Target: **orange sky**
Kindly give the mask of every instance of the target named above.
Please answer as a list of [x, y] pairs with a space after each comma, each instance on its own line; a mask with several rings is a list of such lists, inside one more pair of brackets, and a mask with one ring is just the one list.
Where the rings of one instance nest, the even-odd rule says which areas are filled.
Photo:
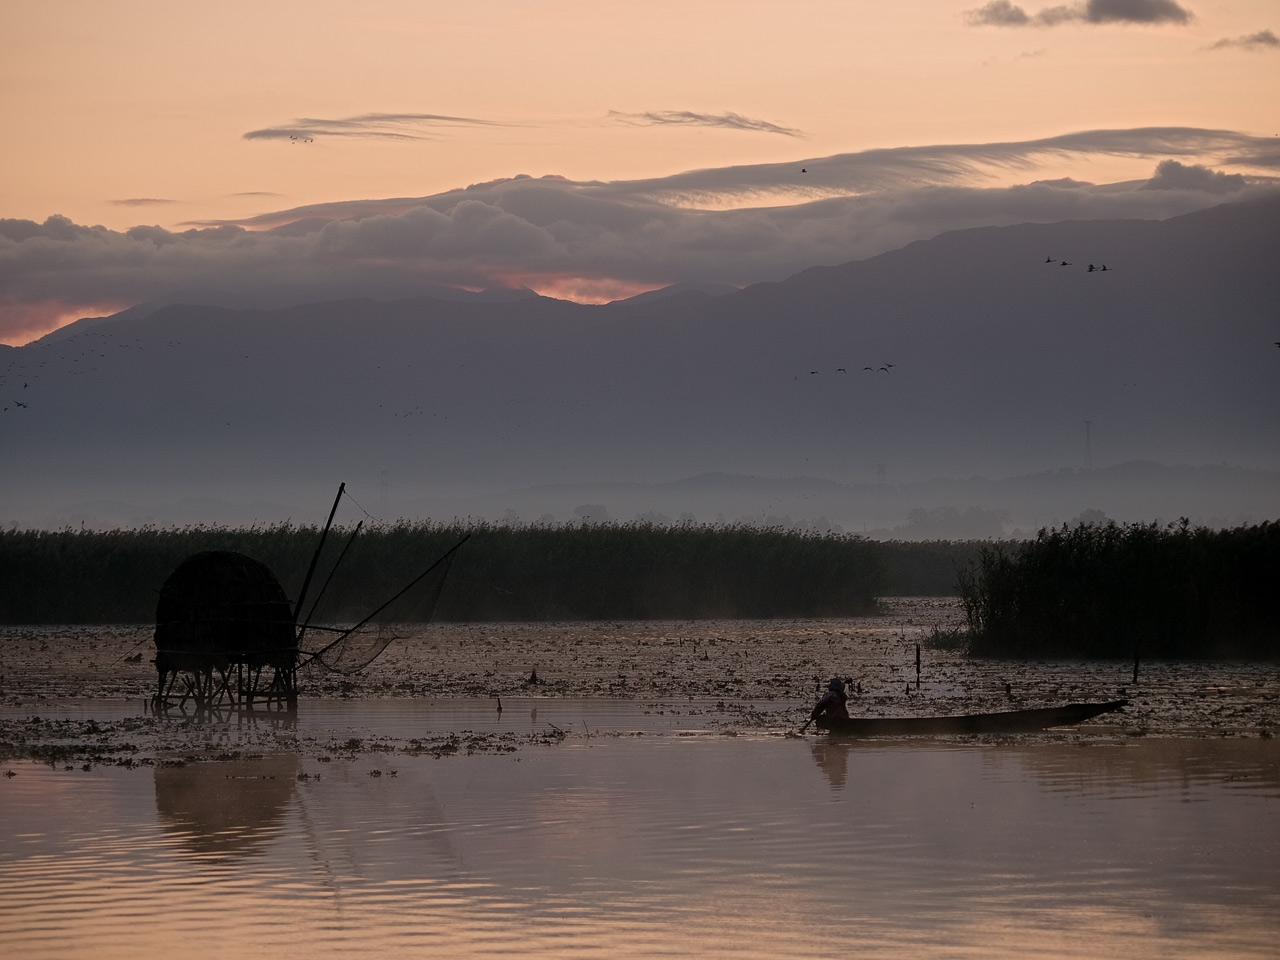
[[[53, 213], [114, 227], [240, 216], [302, 203], [363, 197], [418, 196], [501, 176], [555, 173], [578, 179], [629, 179], [710, 166], [800, 159], [874, 147], [1027, 139], [1085, 129], [1159, 125], [1197, 126], [1272, 134], [1280, 95], [1280, 50], [1204, 49], [1215, 42], [1280, 28], [1274, 1], [1188, 2], [1195, 19], [1185, 25], [1069, 25], [1020, 29], [968, 26], [962, 14], [980, 4], [967, 0], [880, 4], [837, 2], [652, 2], [640, 7], [589, 2], [430, 4], [415, 2], [228, 2], [206, 6], [132, 0], [110, 3], [55, 1], [6, 5], [0, 44], [6, 149], [0, 164], [0, 216], [41, 220]], [[503, 127], [442, 129], [434, 140], [336, 139], [305, 144], [243, 139], [245, 133], [302, 118], [341, 118], [394, 111], [487, 119]], [[609, 112], [661, 111], [735, 112], [803, 132], [805, 138], [700, 127], [654, 129], [608, 122]]]
[[[6, 4], [0, 14], [0, 106], [6, 149], [0, 152], [0, 217], [43, 221], [53, 214], [118, 231], [151, 223], [171, 229], [210, 220], [236, 220], [310, 204], [367, 198], [420, 197], [520, 173], [592, 182], [657, 178], [691, 170], [807, 160], [877, 148], [1032, 140], [1086, 130], [1163, 126], [1198, 127], [1270, 137], [1277, 132], [1280, 97], [1280, 14], [1273, 0], [1087, 0], [1062, 24], [1035, 26], [1036, 4], [1012, 5], [1031, 21], [1022, 27], [974, 23], [978, 0], [876, 4], [829, 0], [723, 3], [659, 0], [640, 6], [566, 0], [534, 4], [492, 0], [446, 5], [411, 2], [227, 2], [199, 7], [156, 0], [52, 0], [38, 4]], [[992, 184], [1067, 176], [1100, 182], [1150, 176], [1155, 159], [1076, 154], [998, 173]], [[119, 308], [120, 296], [104, 292], [96, 303], [65, 304], [66, 316]], [[53, 312], [0, 288], [0, 304], [38, 312], [49, 326]], [[1093, 17], [1094, 8], [1124, 12], [1121, 20]], [[317, 130], [320, 134], [291, 141], [286, 131]], [[1181, 20], [1149, 13], [1185, 12]]]

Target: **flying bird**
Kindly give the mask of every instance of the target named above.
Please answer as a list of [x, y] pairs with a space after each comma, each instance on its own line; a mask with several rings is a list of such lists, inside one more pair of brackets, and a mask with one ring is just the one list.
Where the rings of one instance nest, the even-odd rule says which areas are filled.
[[838, 367], [840, 368], [837, 368], [837, 372], [846, 373], [848, 372], [846, 368], [842, 367]]

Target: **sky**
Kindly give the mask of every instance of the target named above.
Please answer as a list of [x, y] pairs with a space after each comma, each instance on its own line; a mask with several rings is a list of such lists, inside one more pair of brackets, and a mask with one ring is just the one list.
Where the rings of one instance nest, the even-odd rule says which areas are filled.
[[841, 2], [542, 2], [224, 2], [218, 5], [52, 0], [0, 7], [0, 342], [19, 346], [73, 320], [186, 294], [270, 305], [346, 295], [407, 296], [432, 284], [527, 287], [548, 295], [597, 303], [679, 282], [747, 283], [782, 279], [803, 267], [867, 257], [947, 229], [1022, 221], [1121, 216], [1161, 218], [1275, 187], [1280, 161], [1280, 12], [1273, 0], [1089, 0], [1065, 4], [929, 0], [900, 4]]

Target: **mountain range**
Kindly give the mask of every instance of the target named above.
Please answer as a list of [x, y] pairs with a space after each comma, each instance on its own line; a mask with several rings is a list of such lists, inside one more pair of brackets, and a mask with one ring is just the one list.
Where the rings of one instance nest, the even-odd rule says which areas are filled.
[[1067, 520], [1089, 508], [1119, 519], [1262, 520], [1280, 515], [1280, 268], [1280, 197], [1157, 220], [1093, 220], [958, 230], [865, 260], [806, 270], [784, 281], [735, 290], [710, 284], [660, 291], [605, 305], [583, 305], [518, 291], [439, 291], [410, 299], [333, 301], [266, 307], [231, 305], [233, 294], [214, 293], [79, 322], [23, 347], [0, 349], [0, 522], [11, 524], [236, 522], [321, 519], [340, 479], [371, 516], [581, 519], [605, 516], [826, 524], [893, 535], [949, 518], [942, 508], [1003, 512], [1004, 531]]

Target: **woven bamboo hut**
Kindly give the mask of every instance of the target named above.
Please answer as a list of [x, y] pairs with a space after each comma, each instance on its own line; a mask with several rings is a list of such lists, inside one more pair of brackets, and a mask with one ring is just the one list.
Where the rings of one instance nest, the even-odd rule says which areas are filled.
[[158, 684], [155, 706], [182, 706], [191, 699], [198, 710], [224, 705], [253, 707], [254, 702], [296, 709], [298, 652], [294, 614], [285, 593], [271, 570], [259, 561], [235, 552], [213, 551], [194, 554], [182, 562], [162, 586], [157, 606], [155, 637]]

